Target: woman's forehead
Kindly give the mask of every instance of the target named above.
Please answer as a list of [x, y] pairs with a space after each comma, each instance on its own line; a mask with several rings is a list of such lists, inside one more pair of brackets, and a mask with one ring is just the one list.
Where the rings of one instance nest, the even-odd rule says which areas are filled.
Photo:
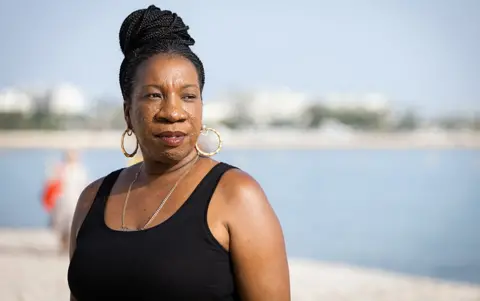
[[147, 60], [138, 67], [136, 78], [136, 82], [142, 86], [154, 85], [161, 86], [165, 85], [186, 86], [194, 86], [198, 87], [198, 75], [195, 66], [187, 59], [181, 56], [175, 55], [155, 55]]

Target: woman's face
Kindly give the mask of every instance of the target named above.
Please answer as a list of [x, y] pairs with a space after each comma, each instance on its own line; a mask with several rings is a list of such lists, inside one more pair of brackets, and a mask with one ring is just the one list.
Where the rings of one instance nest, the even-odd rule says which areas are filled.
[[131, 100], [123, 105], [126, 123], [134, 132], [138, 140], [144, 158], [166, 163], [179, 162], [195, 149], [195, 145], [202, 126], [202, 101], [197, 72], [193, 64], [187, 59], [181, 56], [160, 54], [150, 58], [138, 66], [134, 80]]

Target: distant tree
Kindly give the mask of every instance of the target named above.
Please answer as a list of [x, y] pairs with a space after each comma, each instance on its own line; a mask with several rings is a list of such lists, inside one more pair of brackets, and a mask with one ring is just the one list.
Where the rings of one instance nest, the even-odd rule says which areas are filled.
[[308, 107], [303, 114], [301, 124], [308, 128], [317, 128], [321, 126], [330, 116], [331, 115], [328, 109], [321, 104], [317, 103]]
[[472, 129], [476, 131], [480, 131], [480, 113], [475, 113], [474, 116], [473, 120]]
[[252, 126], [254, 122], [251, 116], [249, 116], [248, 110], [248, 106], [250, 99], [248, 94], [244, 93], [236, 92], [233, 97], [235, 101], [235, 112], [233, 117], [222, 121], [221, 123], [227, 127], [233, 129], [238, 129], [247, 127]]
[[469, 128], [473, 127], [473, 120], [469, 120], [468, 118], [461, 116], [446, 116], [439, 118], [436, 122], [436, 123], [440, 128], [448, 130], [456, 130], [465, 128]]
[[43, 111], [37, 111], [27, 119], [28, 127], [30, 129], [44, 129], [49, 130], [58, 129], [62, 129], [62, 121], [60, 116], [56, 116]]
[[418, 128], [420, 124], [420, 119], [418, 115], [412, 110], [409, 110], [403, 114], [402, 115], [399, 119], [395, 127], [396, 130], [405, 130], [409, 131], [414, 130]]
[[1, 112], [0, 115], [0, 129], [7, 130], [18, 129], [27, 128], [27, 120], [26, 116], [19, 112]]
[[249, 119], [246, 115], [240, 114], [236, 114], [236, 116], [232, 118], [227, 119], [220, 122], [223, 125], [231, 129], [239, 129], [251, 126], [252, 122], [250, 118]]
[[108, 118], [105, 118], [105, 124], [108, 128], [113, 129], [124, 129], [126, 128], [126, 124], [125, 120], [123, 107], [119, 106], [119, 107], [115, 109], [108, 112], [109, 113]]
[[332, 119], [336, 119], [337, 121], [346, 125], [357, 129], [366, 130], [378, 130], [382, 129], [385, 122], [386, 115], [373, 111], [362, 109], [343, 109], [341, 110], [332, 111], [330, 115]]

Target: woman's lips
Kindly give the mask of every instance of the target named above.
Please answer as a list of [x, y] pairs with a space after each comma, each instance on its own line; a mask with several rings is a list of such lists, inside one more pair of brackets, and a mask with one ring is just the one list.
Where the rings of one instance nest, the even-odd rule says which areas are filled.
[[186, 136], [186, 134], [182, 132], [175, 132], [167, 131], [156, 135], [155, 136], [160, 139], [163, 143], [164, 144], [171, 147], [175, 147], [180, 146], [183, 142]]

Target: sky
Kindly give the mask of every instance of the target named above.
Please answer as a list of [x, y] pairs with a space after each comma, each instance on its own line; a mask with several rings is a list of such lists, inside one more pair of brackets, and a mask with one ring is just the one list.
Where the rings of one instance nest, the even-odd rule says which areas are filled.
[[206, 69], [205, 100], [218, 98], [225, 92], [232, 90], [273, 90], [284, 87], [321, 96], [331, 93], [383, 93], [402, 106], [410, 106], [427, 114], [444, 114], [474, 110], [480, 113], [480, 1], [474, 0], [294, 0], [277, 0], [210, 1], [185, 0], [142, 1], [138, 0], [66, 1], [54, 0], [32, 1], [0, 1], [0, 34], [2, 38], [0, 62], [0, 89], [11, 86], [24, 87], [50, 87], [67, 81], [81, 88], [89, 98], [104, 97], [121, 98], [118, 80], [118, 72], [122, 57], [118, 40], [118, 32], [123, 19], [132, 11], [152, 4], [178, 13], [190, 28], [190, 33], [197, 42], [193, 48], [202, 60]]

